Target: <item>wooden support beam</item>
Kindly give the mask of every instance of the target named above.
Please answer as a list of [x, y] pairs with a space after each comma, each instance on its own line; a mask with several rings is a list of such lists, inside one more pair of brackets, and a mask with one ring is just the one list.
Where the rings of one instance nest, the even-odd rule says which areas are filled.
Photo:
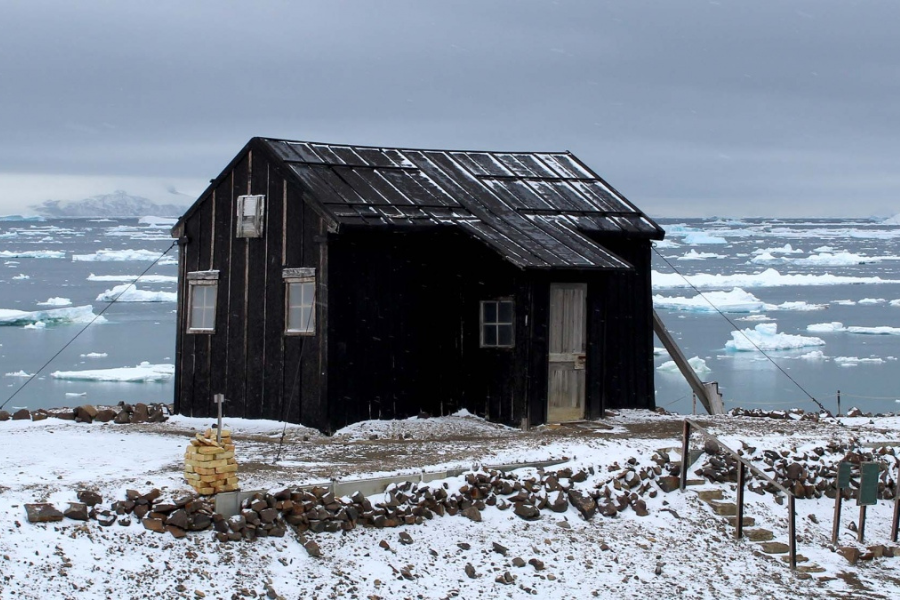
[[789, 555], [790, 567], [792, 570], [796, 570], [797, 563], [796, 540], [796, 523], [795, 498], [793, 494], [788, 494], [789, 526]]
[[738, 462], [737, 497], [736, 539], [741, 539], [743, 536], [744, 498], [745, 487], [746, 479], [746, 465], [742, 462]]
[[706, 386], [699, 378], [667, 329], [655, 309], [653, 315], [653, 329], [695, 394], [700, 400], [708, 414], [724, 414], [720, 396], [711, 389], [715, 386]]
[[680, 482], [679, 486], [681, 491], [685, 490], [687, 479], [687, 473], [689, 465], [689, 443], [692, 425], [689, 420], [685, 419], [683, 426], [682, 455], [682, 461], [680, 475]]

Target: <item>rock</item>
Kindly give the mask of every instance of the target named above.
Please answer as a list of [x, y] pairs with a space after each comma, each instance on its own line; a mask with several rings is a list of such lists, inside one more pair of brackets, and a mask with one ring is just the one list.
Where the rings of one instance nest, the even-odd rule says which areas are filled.
[[508, 548], [496, 542], [492, 542], [492, 550], [495, 552], [505, 556], [508, 551]]
[[567, 521], [563, 520], [556, 523], [557, 527], [568, 530], [571, 529], [571, 524]]
[[846, 546], [844, 547], [840, 547], [837, 551], [840, 555], [844, 557], [851, 565], [855, 565], [858, 561], [860, 557], [861, 552], [857, 548], [850, 546]]
[[10, 420], [11, 417], [10, 413], [4, 410], [0, 410], [0, 422]]
[[178, 509], [171, 513], [166, 520], [166, 525], [171, 525], [183, 530], [187, 529], [190, 524], [189, 518], [187, 512], [183, 509]]
[[873, 554], [873, 558], [882, 558], [885, 554], [885, 545], [874, 545], [868, 547], [869, 552]]
[[540, 518], [540, 510], [533, 506], [526, 504], [523, 502], [515, 503], [514, 513], [521, 518], [528, 521], [535, 520]]
[[113, 420], [114, 424], [127, 424], [131, 422], [130, 413], [123, 409], [117, 413]]
[[143, 525], [147, 530], [154, 531], [160, 533], [165, 532], [165, 524], [162, 519], [150, 518], [145, 518], [141, 520]]
[[543, 562], [540, 560], [536, 558], [531, 558], [527, 563], [532, 565], [536, 571], [539, 571], [544, 570], [545, 567]]
[[514, 576], [507, 571], [504, 572], [496, 577], [495, 581], [502, 584], [509, 585], [513, 584], [515, 580], [515, 576]]
[[320, 558], [322, 555], [321, 550], [318, 544], [313, 540], [309, 540], [303, 544], [304, 549], [307, 551], [308, 555], [314, 558]]
[[520, 568], [524, 567], [527, 563], [522, 558], [517, 556], [512, 559], [512, 563], [515, 567]]
[[41, 421], [46, 419], [49, 417], [49, 413], [46, 410], [40, 409], [31, 413], [31, 417], [32, 421]]
[[111, 511], [107, 510], [93, 510], [93, 516], [101, 526], [108, 527], [115, 523], [117, 519], [117, 515]]
[[476, 522], [481, 522], [482, 518], [479, 509], [474, 506], [471, 506], [460, 512], [464, 516], [469, 519]]
[[680, 489], [680, 477], [672, 475], [668, 475], [666, 476], [657, 477], [656, 481], [661, 490], [667, 493]]
[[88, 508], [85, 503], [70, 502], [68, 507], [63, 513], [66, 518], [82, 521], [88, 521]]
[[408, 532], [401, 532], [399, 535], [400, 542], [405, 545], [409, 545], [413, 544], [413, 539]]
[[457, 544], [458, 547], [463, 550], [466, 551], [470, 550], [471, 548], [470, 544], [463, 542]]
[[568, 511], [569, 506], [568, 501], [562, 491], [560, 491], [557, 496], [554, 502], [550, 504], [550, 509], [554, 512], [560, 513]]
[[804, 470], [802, 465], [796, 462], [792, 462], [787, 468], [786, 472], [788, 479], [794, 481], [798, 481], [804, 478]]
[[182, 528], [178, 527], [174, 525], [167, 524], [166, 529], [171, 535], [177, 539], [185, 538], [187, 532]]
[[466, 574], [469, 578], [474, 579], [477, 577], [476, 571], [475, 570], [471, 563], [467, 563], [464, 568]]
[[762, 542], [760, 545], [762, 552], [769, 554], [783, 554], [789, 552], [789, 547], [786, 543], [771, 541], [766, 542]]
[[51, 504], [47, 503], [35, 503], [33, 504], [25, 504], [27, 520], [31, 523], [41, 523], [62, 521], [64, 515]]
[[597, 508], [596, 502], [590, 497], [577, 490], [569, 490], [568, 495], [570, 503], [577, 508], [584, 518], [586, 520], [590, 520], [596, 512]]
[[91, 423], [98, 413], [98, 409], [91, 405], [83, 405], [75, 408], [75, 420], [80, 422]]
[[80, 490], [76, 493], [78, 500], [88, 506], [92, 507], [102, 502], [103, 500], [101, 495], [93, 491], [89, 490]]
[[643, 499], [639, 499], [633, 503], [632, 506], [634, 510], [637, 515], [642, 517], [644, 516], [648, 516], [649, 512], [647, 508], [646, 503]]
[[115, 410], [108, 409], [99, 410], [94, 417], [94, 421], [105, 423], [112, 421], [116, 416]]
[[142, 403], [136, 403], [133, 408], [133, 413], [131, 416], [130, 422], [135, 423], [140, 423], [147, 422], [149, 418], [149, 413], [147, 405]]
[[15, 412], [12, 416], [12, 420], [31, 420], [31, 414], [27, 409], [23, 408]]

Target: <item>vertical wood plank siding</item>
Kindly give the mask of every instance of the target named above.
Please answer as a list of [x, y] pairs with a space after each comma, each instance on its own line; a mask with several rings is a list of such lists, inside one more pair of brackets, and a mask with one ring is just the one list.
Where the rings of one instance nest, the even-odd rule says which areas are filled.
[[[547, 419], [549, 289], [552, 282], [587, 283], [586, 417], [595, 419], [607, 408], [654, 406], [649, 240], [595, 237], [596, 242], [636, 267], [631, 273], [568, 269], [519, 269], [460, 228], [437, 226], [427, 229], [380, 228], [344, 226], [338, 234], [328, 232], [329, 223], [307, 190], [264, 147], [250, 144], [218, 179], [201, 205], [184, 220], [181, 235], [190, 240], [180, 248], [175, 393], [176, 412], [192, 416], [214, 416], [213, 393], [226, 394], [226, 416], [283, 419], [330, 432], [361, 419], [406, 417], [423, 411], [436, 416], [463, 409], [517, 426], [524, 417], [534, 425]], [[316, 268], [316, 334], [311, 336], [285, 335], [283, 267]], [[215, 333], [186, 334], [189, 294], [186, 273], [205, 269], [219, 270]], [[480, 301], [512, 297], [515, 303], [514, 348], [480, 348]], [[265, 222], [263, 238], [235, 238], [235, 203], [238, 195], [265, 194]]]

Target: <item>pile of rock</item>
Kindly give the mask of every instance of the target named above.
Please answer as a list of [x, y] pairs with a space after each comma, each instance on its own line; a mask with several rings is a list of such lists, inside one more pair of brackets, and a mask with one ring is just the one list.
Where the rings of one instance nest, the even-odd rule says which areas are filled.
[[97, 407], [87, 404], [79, 406], [73, 409], [67, 408], [46, 410], [42, 409], [31, 411], [25, 408], [20, 409], [12, 414], [6, 411], [0, 410], [0, 421], [13, 420], [27, 420], [40, 421], [51, 417], [71, 421], [87, 423], [99, 422], [103, 423], [112, 422], [117, 424], [140, 423], [154, 423], [166, 421], [173, 412], [172, 405], [157, 403], [148, 405], [143, 403], [129, 404], [121, 402], [115, 407]]
[[127, 490], [125, 499], [113, 502], [107, 510], [101, 506], [103, 499], [98, 493], [90, 490], [79, 490], [77, 494], [78, 502], [70, 502], [68, 508], [61, 512], [49, 503], [25, 504], [26, 514], [29, 523], [57, 522], [66, 518], [79, 521], [96, 521], [100, 526], [108, 527], [116, 523], [122, 526], [131, 526], [132, 517], [140, 521], [146, 529], [162, 533], [167, 532], [177, 538], [184, 537], [187, 531], [201, 531], [210, 527], [213, 520], [213, 508], [211, 504], [190, 494], [185, 495], [173, 500], [164, 500], [159, 489], [154, 489], [143, 494], [135, 490]]
[[[897, 451], [894, 447], [884, 447], [867, 452], [857, 452], [842, 444], [832, 443], [799, 453], [796, 449], [768, 450], [761, 451], [745, 444], [737, 453], [749, 457], [752, 462], [758, 462], [760, 470], [767, 474], [778, 483], [791, 491], [796, 498], [835, 498], [838, 463], [846, 461], [855, 465], [872, 461], [885, 463], [884, 457], [891, 456], [890, 465], [896, 461]], [[702, 466], [694, 472], [712, 482], [737, 482], [738, 461], [732, 455], [723, 451], [715, 444], [707, 443], [704, 448], [707, 456]], [[878, 489], [878, 497], [882, 499], [893, 499], [899, 490], [890, 469], [882, 469]], [[778, 494], [782, 491], [776, 486], [753, 477], [751, 472], [747, 489], [760, 494]], [[851, 488], [843, 490], [846, 498], [854, 497], [859, 485], [859, 478], [856, 474], [850, 478]]]
[[234, 455], [234, 446], [231, 439], [231, 432], [227, 430], [221, 430], [221, 442], [217, 441], [216, 430], [208, 429], [202, 434], [196, 434], [195, 438], [191, 439], [185, 455], [185, 466], [184, 475], [187, 482], [201, 495], [210, 495], [222, 492], [234, 491], [238, 489], [237, 465]]
[[213, 515], [213, 526], [215, 530], [217, 539], [222, 542], [244, 540], [251, 541], [257, 538], [266, 537], [284, 537], [287, 527], [282, 517], [282, 513], [286, 510], [290, 510], [290, 506], [285, 507], [285, 501], [277, 500], [270, 494], [257, 493], [243, 501], [241, 505], [241, 512], [227, 519], [221, 515], [217, 514]]

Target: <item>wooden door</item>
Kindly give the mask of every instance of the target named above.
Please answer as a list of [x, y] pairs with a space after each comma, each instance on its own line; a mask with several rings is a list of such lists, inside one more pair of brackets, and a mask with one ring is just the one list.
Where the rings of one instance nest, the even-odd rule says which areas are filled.
[[586, 284], [555, 283], [550, 286], [549, 374], [548, 395], [548, 422], [563, 422], [583, 419], [585, 415], [585, 402], [586, 380], [585, 375], [586, 353]]

